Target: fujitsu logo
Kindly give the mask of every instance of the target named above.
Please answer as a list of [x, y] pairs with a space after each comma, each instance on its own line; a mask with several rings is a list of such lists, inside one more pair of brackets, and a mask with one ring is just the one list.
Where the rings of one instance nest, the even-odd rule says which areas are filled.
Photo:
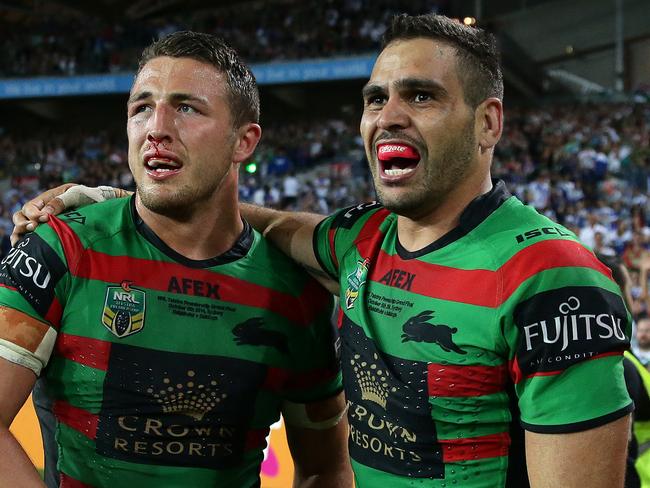
[[570, 296], [567, 301], [560, 304], [558, 308], [559, 314], [551, 318], [532, 323], [523, 327], [527, 351], [531, 351], [540, 340], [547, 344], [562, 344], [561, 351], [565, 351], [571, 342], [579, 342], [590, 341], [595, 338], [608, 339], [615, 337], [621, 340], [626, 340], [625, 334], [622, 329], [621, 319], [611, 314], [606, 313], [598, 314], [580, 313], [581, 301], [575, 296]]
[[45, 289], [50, 282], [51, 276], [48, 270], [36, 259], [22, 249], [29, 245], [30, 238], [28, 237], [17, 245], [15, 248], [11, 249], [7, 256], [0, 262], [0, 264], [15, 270], [19, 274], [27, 278], [30, 278], [34, 285], [41, 289]]

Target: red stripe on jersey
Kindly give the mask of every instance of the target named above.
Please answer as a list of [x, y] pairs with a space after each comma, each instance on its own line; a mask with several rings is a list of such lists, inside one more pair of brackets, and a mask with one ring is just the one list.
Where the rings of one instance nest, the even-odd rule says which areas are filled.
[[361, 257], [364, 259], [376, 254], [376, 249], [380, 248], [383, 240], [384, 233], [379, 230], [381, 225], [390, 213], [388, 210], [382, 208], [373, 214], [366, 222], [358, 234], [354, 242]]
[[[408, 290], [417, 294], [434, 298], [494, 308], [502, 304], [519, 286], [525, 280], [542, 271], [560, 267], [588, 267], [600, 272], [611, 279], [611, 272], [597, 260], [593, 254], [577, 242], [561, 240], [548, 240], [531, 245], [515, 254], [496, 271], [478, 269], [467, 270], [438, 265], [416, 260], [403, 260], [397, 255], [392, 256], [382, 251], [378, 255], [370, 273], [370, 280], [393, 286], [392, 272], [397, 269], [402, 276], [401, 281], [404, 285], [408, 282]], [[406, 281], [410, 275], [415, 275], [410, 282]]]
[[309, 323], [313, 322], [316, 316], [326, 313], [329, 318], [331, 315], [332, 309], [326, 310], [332, 303], [331, 293], [322, 286], [314, 278], [309, 278], [301, 293], [299, 301], [302, 311]]
[[67, 263], [67, 266], [70, 272], [74, 274], [84, 250], [82, 243], [76, 233], [65, 223], [55, 216], [50, 216], [48, 220], [48, 225], [50, 225], [59, 237], [61, 242]]
[[269, 390], [273, 392], [281, 392], [289, 376], [289, 371], [284, 369], [269, 366], [267, 369], [267, 372], [265, 380], [262, 386], [262, 390], [263, 389]]
[[63, 311], [62, 307], [59, 301], [55, 296], [53, 299], [47, 312], [44, 318], [49, 323], [58, 331]]
[[408, 285], [408, 290], [419, 295], [489, 307], [495, 307], [497, 303], [497, 273], [486, 270], [465, 270], [438, 265], [416, 260], [403, 260], [397, 255], [392, 256], [381, 250], [370, 272], [370, 279], [375, 282], [381, 282], [390, 286], [393, 271], [404, 272], [406, 276], [415, 276]]
[[[511, 371], [511, 376], [515, 384], [520, 382], [522, 378], [522, 373], [519, 368], [517, 360], [512, 360], [510, 369]], [[526, 379], [535, 377], [544, 376], [555, 376], [563, 373], [566, 369], [561, 370], [547, 371], [542, 371], [531, 374], [525, 377]], [[589, 361], [605, 357], [614, 356], [621, 356], [623, 353], [623, 349], [596, 355], [585, 359], [585, 361]]]
[[57, 338], [55, 349], [57, 354], [69, 360], [104, 371], [108, 370], [108, 364], [112, 342], [110, 342], [79, 336], [61, 333]]
[[270, 429], [268, 428], [263, 428], [261, 429], [251, 429], [247, 432], [246, 436], [245, 445], [245, 450], [253, 450], [258, 449], [266, 446], [266, 437], [268, 436]]
[[506, 378], [506, 366], [467, 366], [430, 363], [428, 367], [428, 390], [429, 396], [457, 397], [472, 397], [492, 394], [504, 391]]
[[463, 438], [443, 440], [437, 441], [442, 445], [443, 463], [466, 461], [503, 456], [507, 456], [510, 443], [510, 438], [507, 432], [470, 438]]
[[337, 328], [340, 330], [342, 328], [343, 324], [344, 312], [342, 307], [340, 307], [338, 308], [337, 319]]
[[523, 378], [523, 374], [519, 366], [517, 358], [513, 358], [515, 359], [509, 361], [509, 368], [510, 376], [514, 384], [518, 384]]
[[0, 288], [5, 288], [11, 291], [16, 291], [18, 290], [14, 287], [9, 286], [4, 284], [0, 284]]
[[597, 355], [589, 358], [586, 360], [592, 360], [604, 357], [613, 356], [618, 356], [623, 355], [625, 348], [621, 348], [620, 350], [613, 351], [600, 354]]
[[542, 271], [562, 267], [583, 267], [590, 268], [601, 273], [612, 280], [611, 271], [595, 257], [593, 253], [577, 242], [565, 240], [548, 240], [531, 245], [516, 254], [499, 269], [499, 273], [504, 277], [503, 286], [503, 301], [510, 297], [523, 281]]
[[301, 298], [230, 276], [201, 269], [189, 268], [176, 263], [154, 261], [125, 256], [113, 256], [89, 249], [84, 256], [84, 263], [75, 274], [80, 277], [113, 283], [120, 283], [125, 280], [131, 281], [134, 287], [141, 287], [161, 291], [169, 291], [172, 283], [179, 288], [187, 286], [188, 293], [177, 293], [184, 296], [210, 296], [209, 287], [218, 287], [216, 293], [221, 301], [265, 309], [280, 315], [297, 324], [305, 326], [310, 325], [313, 311], [305, 316], [305, 308]]
[[96, 438], [98, 420], [98, 416], [78, 407], [75, 407], [63, 401], [56, 401], [53, 406], [53, 412], [57, 420], [93, 440]]
[[60, 473], [60, 488], [93, 488], [92, 486], [75, 479], [64, 473]]

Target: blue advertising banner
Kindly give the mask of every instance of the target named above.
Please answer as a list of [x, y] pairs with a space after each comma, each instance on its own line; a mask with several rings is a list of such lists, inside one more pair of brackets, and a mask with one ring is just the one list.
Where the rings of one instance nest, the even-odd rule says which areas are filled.
[[[117, 74], [113, 75], [95, 75], [64, 77], [49, 77], [6, 79], [0, 80], [0, 99], [13, 99], [46, 97], [128, 93], [133, 80], [133, 74]], [[265, 85], [368, 78], [377, 55], [360, 56], [331, 59], [254, 64], [251, 66], [259, 85]]]

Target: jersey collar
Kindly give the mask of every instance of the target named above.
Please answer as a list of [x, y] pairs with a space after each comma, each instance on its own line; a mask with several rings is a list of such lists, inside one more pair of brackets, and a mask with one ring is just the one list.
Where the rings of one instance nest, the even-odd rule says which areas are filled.
[[208, 268], [232, 262], [245, 256], [252, 246], [254, 239], [254, 234], [252, 228], [248, 222], [244, 221], [244, 229], [231, 249], [218, 256], [202, 260], [193, 260], [182, 255], [171, 248], [157, 236], [151, 228], [145, 223], [137, 212], [135, 204], [135, 194], [129, 199], [130, 210], [137, 232], [141, 235], [155, 247], [160, 251], [175, 261], [185, 266], [192, 268]]
[[399, 238], [396, 239], [396, 250], [398, 255], [404, 259], [414, 259], [436, 250], [440, 249], [458, 240], [470, 232], [486, 219], [507, 200], [512, 196], [502, 180], [492, 180], [493, 186], [489, 192], [479, 196], [470, 202], [460, 215], [458, 226], [451, 230], [446, 234], [430, 244], [419, 250], [411, 252], [405, 249], [399, 241]]

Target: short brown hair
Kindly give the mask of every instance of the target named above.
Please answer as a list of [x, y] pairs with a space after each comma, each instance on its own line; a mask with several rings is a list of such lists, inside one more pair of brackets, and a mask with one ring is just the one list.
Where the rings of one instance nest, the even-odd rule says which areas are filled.
[[160, 39], [154, 42], [144, 49], [139, 62], [138, 73], [143, 69], [144, 65], [154, 58], [164, 56], [179, 58], [186, 57], [212, 65], [225, 75], [234, 127], [238, 127], [248, 122], [258, 122], [260, 114], [259, 92], [254, 75], [250, 69], [240, 58], [236, 51], [222, 39], [213, 35], [189, 31], [178, 31]]

